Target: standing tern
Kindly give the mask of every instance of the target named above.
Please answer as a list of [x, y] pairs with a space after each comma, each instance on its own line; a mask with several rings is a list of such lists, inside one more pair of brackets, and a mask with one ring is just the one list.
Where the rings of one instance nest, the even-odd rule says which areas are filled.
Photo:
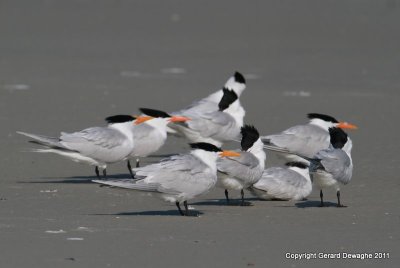
[[242, 139], [241, 140], [241, 148], [240, 157], [217, 159], [218, 177], [218, 186], [225, 189], [225, 195], [228, 205], [229, 201], [228, 190], [241, 190], [241, 206], [247, 205], [244, 201], [244, 189], [246, 189], [258, 181], [262, 176], [265, 165], [266, 154], [263, 149], [263, 144], [259, 137], [259, 133], [255, 127], [248, 125], [246, 125], [241, 128]]
[[76, 162], [85, 163], [94, 166], [96, 175], [100, 180], [99, 168], [103, 170], [104, 177], [106, 177], [106, 172], [107, 164], [109, 164], [125, 160], [128, 158], [134, 147], [134, 141], [132, 133], [134, 126], [143, 122], [143, 118], [136, 118], [124, 115], [110, 118], [108, 127], [93, 127], [82, 130], [78, 132], [71, 133], [61, 132], [60, 137], [51, 137], [23, 132], [18, 131], [17, 133], [34, 139], [32, 142], [43, 146], [46, 148], [39, 149], [35, 149], [34, 152], [49, 153], [55, 153], [66, 157]]
[[340, 184], [346, 184], [350, 182], [352, 175], [353, 167], [352, 156], [351, 158], [352, 142], [341, 128], [329, 128], [330, 140], [330, 148], [319, 151], [313, 158], [308, 159], [311, 163], [310, 170], [313, 174], [313, 181], [320, 190], [321, 206], [324, 206], [322, 188], [335, 188], [337, 195], [337, 207], [345, 207], [341, 204], [340, 197]]
[[184, 123], [176, 124], [169, 124], [170, 127], [182, 134], [191, 142], [202, 142], [211, 143], [219, 147], [226, 141], [232, 140], [236, 140], [240, 134], [240, 129], [243, 124], [243, 119], [244, 113], [241, 113], [239, 108], [240, 104], [238, 101], [238, 95], [234, 92], [236, 91], [225, 88], [223, 90], [223, 95], [218, 105], [218, 107], [213, 110], [201, 111], [196, 111], [196, 113], [191, 113], [190, 116], [191, 120]]
[[[98, 180], [94, 180], [94, 182], [106, 185], [123, 188], [143, 191], [156, 193], [160, 197], [166, 201], [175, 203], [181, 215], [189, 216], [189, 211], [187, 201], [207, 192], [214, 187], [217, 181], [217, 172], [216, 161], [218, 157], [229, 157], [240, 156], [239, 152], [223, 151], [219, 148], [211, 144], [205, 143], [190, 143], [192, 149], [190, 153], [172, 156], [154, 164], [139, 168], [133, 169], [136, 180], [127, 179], [119, 180], [110, 180], [104, 181]], [[185, 209], [185, 214], [181, 209], [179, 204], [183, 202]]]
[[[142, 124], [138, 124], [133, 128], [133, 132], [134, 146], [130, 154], [130, 158], [132, 157], [145, 157], [159, 150], [164, 144], [167, 138], [167, 124], [171, 122], [185, 122], [191, 119], [187, 117], [183, 116], [177, 116], [170, 115], [162, 111], [152, 109], [144, 108], [140, 108], [139, 110], [148, 116], [142, 116], [140, 117]], [[128, 168], [133, 178], [132, 170], [129, 159], [128, 160]], [[136, 158], [136, 167], [139, 167], [139, 158]], [[105, 119], [108, 121], [115, 117], [109, 117]]]
[[302, 200], [310, 194], [312, 190], [312, 183], [310, 177], [309, 166], [301, 162], [287, 162], [285, 167], [272, 167], [264, 170], [261, 179], [249, 188], [252, 194], [262, 199], [271, 200], [277, 199], [280, 200]]
[[350, 124], [346, 122], [340, 122], [331, 116], [315, 113], [311, 113], [307, 115], [310, 120], [309, 124], [294, 126], [280, 133], [261, 137], [266, 149], [283, 153], [279, 155], [290, 162], [303, 162], [308, 164], [309, 163], [299, 156], [300, 155], [311, 158], [318, 152], [329, 147], [330, 141], [328, 130], [331, 127], [336, 127], [344, 129], [358, 129], [355, 125]]

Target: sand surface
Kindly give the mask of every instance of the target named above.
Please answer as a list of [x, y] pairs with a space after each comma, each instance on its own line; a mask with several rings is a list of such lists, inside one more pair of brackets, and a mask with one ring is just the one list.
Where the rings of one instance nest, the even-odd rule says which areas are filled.
[[[110, 1], [92, 0], [50, 1], [0, 1], [0, 249], [0, 267], [323, 267], [398, 267], [400, 263], [399, 202], [399, 179], [400, 52], [400, 1], [190, 1]], [[242, 72], [248, 80], [248, 86], [241, 99], [247, 112], [245, 121], [256, 125], [262, 134], [271, 134], [306, 121], [305, 115], [310, 112], [326, 113], [358, 125], [360, 129], [349, 133], [354, 143], [353, 156], [355, 166], [351, 183], [342, 189], [342, 201], [348, 208], [318, 208], [319, 194], [315, 190], [306, 202], [273, 202], [253, 200], [252, 207], [226, 207], [222, 190], [217, 189], [191, 202], [192, 206], [203, 213], [198, 219], [178, 216], [175, 206], [141, 193], [100, 187], [90, 182], [94, 174], [93, 169], [53, 155], [40, 155], [26, 152], [31, 146], [24, 137], [14, 134], [18, 130], [51, 135], [104, 124], [103, 118], [112, 114], [137, 113], [137, 107], [150, 107], [173, 111], [220, 88], [235, 70]], [[389, 253], [391, 258], [367, 260], [285, 259], [286, 253], [321, 253]], [[171, 138], [159, 153], [164, 154], [187, 151], [185, 140]], [[122, 177], [127, 175], [124, 163], [109, 166], [109, 174]], [[335, 192], [326, 191], [326, 199], [332, 206], [336, 201]], [[154, 157], [143, 160], [144, 164], [159, 160]], [[268, 166], [276, 160], [270, 154]]]

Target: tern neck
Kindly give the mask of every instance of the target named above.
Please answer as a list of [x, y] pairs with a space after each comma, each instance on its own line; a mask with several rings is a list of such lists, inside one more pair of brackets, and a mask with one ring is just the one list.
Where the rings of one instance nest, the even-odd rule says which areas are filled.
[[238, 100], [237, 100], [231, 104], [228, 108], [223, 111], [231, 115], [234, 119], [236, 123], [239, 127], [243, 126], [243, 119], [245, 115], [245, 111], [241, 105], [240, 101]]
[[260, 165], [264, 170], [265, 165], [266, 155], [265, 151], [263, 149], [264, 145], [260, 139], [258, 139], [248, 151], [249, 152], [256, 156], [260, 163]]
[[349, 137], [346, 143], [343, 147], [342, 150], [346, 152], [346, 153], [349, 157], [351, 159], [352, 142], [352, 141]]
[[129, 140], [133, 140], [133, 131], [134, 127], [133, 122], [125, 122], [123, 123], [117, 123], [109, 125], [109, 128], [111, 128], [115, 129], [119, 131], [126, 136]]
[[211, 152], [200, 149], [195, 149], [191, 151], [191, 154], [198, 158], [198, 159], [204, 163], [211, 169], [213, 173], [217, 171], [216, 162], [218, 156], [216, 152]]

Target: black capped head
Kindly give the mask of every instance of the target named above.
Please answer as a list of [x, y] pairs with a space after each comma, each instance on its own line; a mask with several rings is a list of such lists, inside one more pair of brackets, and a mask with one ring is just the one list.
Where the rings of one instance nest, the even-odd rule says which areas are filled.
[[327, 122], [338, 123], [339, 123], [335, 118], [328, 115], [321, 114], [317, 113], [309, 113], [308, 116], [309, 119], [320, 119]]
[[241, 147], [243, 151], [246, 151], [253, 146], [253, 145], [259, 138], [259, 133], [255, 127], [250, 125], [246, 125], [241, 128], [242, 141], [241, 139]]
[[191, 148], [196, 149], [201, 149], [206, 151], [215, 152], [222, 152], [222, 149], [212, 144], [203, 142], [198, 142], [200, 143], [190, 143]]
[[335, 149], [342, 149], [347, 142], [348, 140], [348, 136], [341, 128], [333, 127], [334, 128], [329, 128], [330, 140], [330, 141], [332, 145]]
[[220, 101], [218, 105], [219, 109], [219, 111], [223, 111], [229, 107], [232, 103], [238, 99], [238, 97], [236, 93], [232, 90], [226, 89], [228, 88], [223, 88], [223, 96]]
[[236, 71], [234, 74], [234, 78], [237, 83], [246, 84], [246, 81], [243, 75], [240, 73]]
[[167, 113], [163, 111], [153, 109], [145, 108], [139, 108], [140, 111], [144, 114], [148, 116], [149, 116], [157, 118], [166, 118], [173, 117]]
[[134, 121], [136, 118], [130, 115], [113, 115], [115, 116], [110, 116], [104, 119], [110, 124], [119, 123], [123, 123], [127, 122]]
[[289, 162], [285, 164], [286, 166], [291, 167], [296, 167], [302, 169], [307, 169], [308, 167], [308, 165], [304, 163], [300, 162]]

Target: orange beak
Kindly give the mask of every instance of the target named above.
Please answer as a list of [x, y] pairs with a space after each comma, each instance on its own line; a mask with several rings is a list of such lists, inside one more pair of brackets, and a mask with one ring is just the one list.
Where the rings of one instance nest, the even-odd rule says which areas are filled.
[[340, 122], [337, 124], [337, 128], [338, 127], [342, 129], [350, 129], [354, 130], [359, 128], [358, 127], [352, 124], [345, 122]]
[[232, 151], [225, 150], [219, 153], [220, 158], [221, 157], [236, 157], [240, 156], [240, 153]]
[[155, 117], [147, 116], [138, 116], [134, 122], [135, 125], [138, 125], [154, 118]]
[[172, 123], [179, 122], [185, 122], [191, 120], [190, 118], [183, 116], [172, 116], [169, 120], [169, 122], [174, 122]]

